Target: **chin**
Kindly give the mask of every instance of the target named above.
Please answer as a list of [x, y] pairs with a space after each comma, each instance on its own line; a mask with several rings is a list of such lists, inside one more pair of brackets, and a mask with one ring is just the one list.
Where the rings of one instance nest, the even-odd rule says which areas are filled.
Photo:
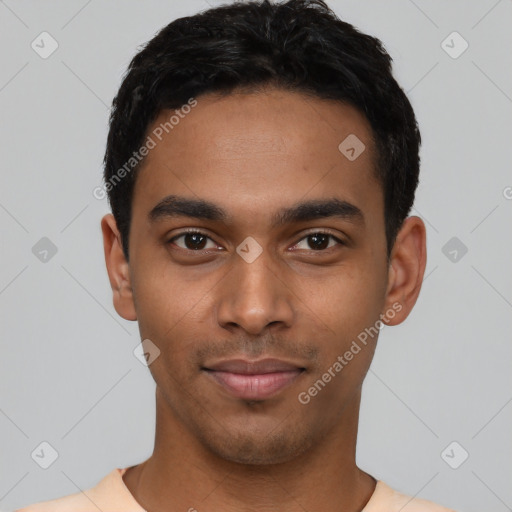
[[313, 444], [313, 440], [305, 433], [300, 434], [293, 429], [288, 428], [282, 431], [276, 429], [272, 432], [246, 432], [230, 433], [225, 431], [217, 437], [209, 436], [202, 440], [209, 450], [222, 459], [245, 465], [266, 465], [287, 463], [303, 453]]

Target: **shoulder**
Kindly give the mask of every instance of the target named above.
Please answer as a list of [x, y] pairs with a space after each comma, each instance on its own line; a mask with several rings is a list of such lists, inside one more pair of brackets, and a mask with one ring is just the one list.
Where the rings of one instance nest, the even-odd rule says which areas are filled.
[[101, 509], [104, 512], [108, 512], [122, 508], [124, 512], [139, 512], [142, 510], [134, 500], [123, 483], [122, 476], [126, 468], [122, 469], [116, 468], [100, 480], [95, 486], [82, 491], [59, 498], [36, 503], [14, 511], [15, 512], [96, 512]]
[[92, 502], [88, 500], [84, 493], [77, 493], [56, 499], [39, 502], [17, 510], [13, 512], [63, 512], [66, 510], [76, 512], [88, 512], [95, 508]]
[[384, 509], [387, 512], [457, 512], [428, 500], [412, 497], [395, 490], [382, 481], [378, 479], [374, 493], [362, 512], [383, 512]]

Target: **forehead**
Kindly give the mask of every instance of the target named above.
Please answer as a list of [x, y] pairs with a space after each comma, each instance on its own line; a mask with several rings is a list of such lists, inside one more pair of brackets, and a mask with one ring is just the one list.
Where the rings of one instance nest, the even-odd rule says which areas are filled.
[[302, 200], [336, 196], [364, 209], [365, 202], [378, 209], [382, 206], [381, 188], [375, 177], [375, 149], [371, 127], [367, 120], [355, 107], [335, 101], [318, 99], [299, 93], [280, 90], [271, 90], [264, 92], [245, 94], [238, 93], [222, 96], [211, 94], [198, 97], [196, 106], [185, 111], [162, 111], [146, 133], [156, 144], [146, 157], [138, 175], [133, 201], [134, 206], [147, 212], [166, 195], [182, 195], [223, 203], [226, 210], [239, 214], [242, 210], [251, 215], [268, 212], [270, 216], [282, 206]]

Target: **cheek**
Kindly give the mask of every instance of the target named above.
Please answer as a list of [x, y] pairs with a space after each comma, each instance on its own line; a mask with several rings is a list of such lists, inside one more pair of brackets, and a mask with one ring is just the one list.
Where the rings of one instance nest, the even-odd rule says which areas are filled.
[[385, 287], [383, 276], [365, 266], [352, 265], [341, 270], [322, 282], [321, 293], [312, 289], [304, 289], [304, 296], [312, 310], [317, 312], [319, 316], [331, 330], [333, 335], [340, 337], [344, 340], [350, 337], [357, 336], [360, 331], [366, 327], [373, 324], [379, 317], [384, 298], [382, 291]]
[[[366, 272], [353, 270], [346, 272], [333, 282], [316, 306], [316, 310], [321, 312], [321, 323], [329, 327], [321, 348], [322, 356], [310, 382], [329, 380], [321, 393], [322, 397], [319, 402], [328, 404], [329, 400], [342, 402], [360, 386], [372, 360], [379, 333], [379, 323], [382, 304], [380, 285], [376, 286], [378, 276]], [[321, 382], [316, 387], [323, 386]], [[317, 343], [322, 342], [318, 338]]]
[[212, 286], [209, 279], [184, 279], [183, 274], [178, 272], [169, 265], [148, 265], [134, 271], [134, 300], [141, 334], [149, 337], [153, 336], [166, 342], [167, 335], [172, 336], [175, 331], [183, 329], [183, 324], [193, 328], [198, 318], [203, 314], [209, 299], [209, 291]]
[[329, 297], [324, 297], [321, 304], [322, 316], [317, 325], [325, 325], [329, 327], [325, 335], [316, 337], [316, 343], [320, 350], [321, 357], [301, 391], [304, 400], [309, 400], [327, 416], [331, 419], [338, 417], [345, 404], [361, 386], [373, 358], [379, 333], [380, 301], [376, 300], [375, 289], [370, 287], [349, 286], [346, 281], [343, 286], [331, 287]]
[[144, 273], [140, 271], [135, 287], [137, 315], [141, 339], [150, 339], [160, 350], [158, 358], [150, 364], [149, 369], [157, 385], [168, 391], [169, 397], [182, 394], [193, 386], [193, 382], [197, 375], [197, 365], [194, 357], [198, 347], [204, 346], [208, 341], [210, 332], [205, 323], [213, 310], [211, 290], [215, 283], [205, 279], [190, 281], [169, 268], [166, 272], [158, 271], [155, 266]]

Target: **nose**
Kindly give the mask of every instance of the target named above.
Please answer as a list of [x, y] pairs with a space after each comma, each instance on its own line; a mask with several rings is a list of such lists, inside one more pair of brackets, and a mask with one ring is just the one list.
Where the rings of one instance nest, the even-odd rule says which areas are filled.
[[217, 320], [220, 326], [229, 329], [236, 327], [244, 329], [247, 333], [255, 335], [261, 334], [267, 327], [279, 324], [283, 327], [289, 327], [293, 324], [294, 310], [292, 302], [294, 296], [284, 274], [272, 259], [268, 253], [264, 250], [257, 259], [249, 263], [237, 254], [234, 257], [233, 267], [226, 276], [221, 287], [221, 294], [217, 306]]

